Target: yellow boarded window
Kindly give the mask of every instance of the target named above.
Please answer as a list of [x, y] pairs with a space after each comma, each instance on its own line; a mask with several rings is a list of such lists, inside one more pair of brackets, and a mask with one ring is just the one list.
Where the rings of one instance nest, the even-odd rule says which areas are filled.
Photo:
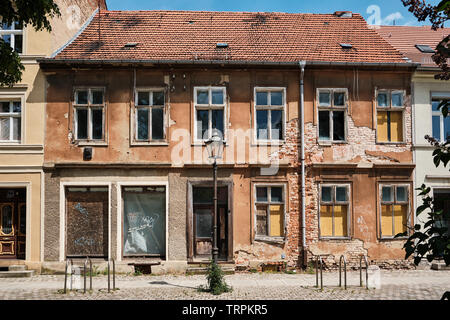
[[390, 119], [391, 131], [390, 129], [391, 137], [391, 142], [399, 142], [403, 141], [403, 118], [401, 110], [396, 112], [390, 112]]
[[394, 205], [394, 235], [405, 232], [408, 229], [406, 228], [407, 222], [407, 205]]
[[333, 236], [333, 230], [332, 225], [333, 227], [333, 222], [332, 211], [333, 207], [328, 205], [322, 205], [320, 209], [320, 230], [321, 236]]
[[348, 209], [347, 211], [348, 206], [346, 205], [335, 205], [334, 208], [334, 235], [340, 237], [338, 236], [343, 237], [347, 236], [347, 215]]
[[382, 205], [381, 208], [381, 232], [383, 236], [393, 236], [393, 231], [392, 222], [393, 224], [392, 217], [392, 205]]
[[271, 205], [270, 208], [270, 236], [274, 236], [279, 237], [284, 236], [284, 226], [283, 217], [284, 213], [283, 206], [281, 205]]
[[379, 111], [377, 114], [377, 137], [378, 141], [383, 142], [388, 142], [388, 112], [386, 111]]
[[390, 186], [382, 186], [381, 191], [381, 213], [380, 217], [381, 233], [381, 237], [393, 237], [399, 233], [403, 233], [407, 231], [409, 201], [409, 187], [404, 185], [392, 185]]

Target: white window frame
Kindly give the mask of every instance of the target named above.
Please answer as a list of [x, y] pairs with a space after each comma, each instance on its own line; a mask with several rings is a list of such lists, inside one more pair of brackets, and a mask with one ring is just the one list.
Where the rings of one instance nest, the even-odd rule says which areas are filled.
[[[351, 203], [352, 205], [351, 196], [352, 196], [351, 183], [320, 183], [319, 186], [318, 216], [319, 234], [319, 239], [335, 239], [344, 240], [351, 239], [351, 216], [352, 208]], [[334, 225], [334, 205], [347, 205], [347, 236], [321, 236], [321, 204], [326, 205], [333, 205], [332, 218], [332, 226], [333, 234], [335, 230]], [[345, 187], [347, 190], [347, 201], [336, 201], [336, 187]], [[332, 187], [332, 198], [331, 202], [322, 201], [322, 187]]]
[[433, 117], [435, 116], [439, 116], [440, 120], [440, 136], [439, 141], [441, 142], [445, 142], [446, 140], [444, 136], [444, 129], [445, 129], [444, 125], [445, 121], [444, 120], [444, 116], [442, 115], [442, 111], [438, 110], [439, 111], [434, 111], [433, 108], [433, 101], [440, 101], [440, 102], [445, 100], [450, 101], [449, 97], [444, 97], [432, 96], [431, 99], [431, 103], [432, 123], [432, 129], [431, 136], [433, 132]]
[[[4, 119], [5, 118], [9, 119], [10, 127], [9, 140], [0, 140], [0, 144], [20, 144], [23, 140], [24, 127], [23, 125], [24, 103], [23, 95], [19, 97], [15, 97], [7, 98], [0, 97], [0, 103], [9, 102], [9, 107], [10, 112], [6, 113], [0, 111], [0, 118]], [[14, 130], [13, 121], [14, 118], [20, 118], [20, 123], [21, 127], [20, 132], [20, 140], [13, 140], [14, 133], [13, 135]], [[20, 102], [21, 106], [21, 112], [13, 112], [13, 102]]]
[[[410, 191], [410, 184], [400, 183], [380, 183], [379, 186], [379, 219], [378, 217], [380, 239], [394, 239], [395, 235], [391, 236], [383, 236], [382, 231], [382, 225], [381, 221], [382, 213], [382, 205], [407, 205], [407, 211], [406, 215], [407, 215], [406, 219], [408, 227], [411, 225], [411, 207], [410, 200], [411, 202]], [[397, 201], [397, 193], [396, 191], [397, 187], [406, 187], [406, 191], [407, 199], [406, 201]], [[383, 201], [382, 196], [382, 191], [383, 187], [391, 187], [391, 198], [394, 201]], [[396, 230], [394, 224], [395, 222], [393, 214], [394, 211], [392, 209], [392, 230]], [[406, 236], [404, 237], [400, 237], [397, 239], [404, 239], [408, 237]], [[408, 229], [407, 227], [407, 233]]]
[[22, 29], [15, 29], [15, 23], [12, 23], [11, 28], [12, 29], [6, 30], [2, 29], [2, 23], [0, 20], [0, 37], [2, 37], [5, 35], [10, 35], [11, 37], [10, 47], [14, 50], [15, 46], [16, 39], [16, 35], [21, 35], [22, 37], [22, 52], [18, 53], [20, 55], [24, 54], [25, 49], [24, 42], [25, 44], [24, 37], [24, 26], [22, 26]]
[[[85, 143], [104, 143], [106, 140], [106, 98], [105, 93], [106, 91], [104, 87], [74, 87], [73, 100], [72, 104], [73, 106], [74, 135], [74, 140], [78, 142]], [[98, 110], [102, 110], [102, 139], [92, 139], [92, 110]], [[78, 127], [77, 110], [87, 110], [88, 116], [87, 123], [88, 137], [85, 139], [78, 139]], [[88, 91], [88, 104], [77, 104], [77, 91]], [[92, 104], [92, 91], [102, 91], [103, 95], [103, 104]]]
[[[255, 183], [254, 186], [253, 193], [254, 199], [253, 203], [254, 211], [254, 226], [255, 240], [268, 241], [278, 241], [280, 242], [286, 240], [286, 229], [287, 225], [286, 218], [287, 207], [286, 198], [286, 194], [287, 190], [286, 183]], [[283, 205], [283, 237], [278, 237], [270, 236], [270, 205]], [[257, 232], [257, 205], [267, 205], [267, 229], [268, 235], [259, 235]], [[271, 202], [271, 187], [282, 187], [282, 202]], [[257, 197], [257, 188], [267, 188], [267, 202], [258, 202]]]
[[[380, 112], [401, 112], [402, 116], [402, 141], [393, 142], [391, 141], [378, 141], [378, 116], [376, 122], [376, 143], [381, 144], [401, 144], [405, 143], [406, 139], [405, 134], [405, 112], [406, 104], [405, 106], [406, 94], [406, 90], [394, 89], [375, 89], [375, 101], [377, 113]], [[381, 93], [387, 93], [388, 97], [389, 105], [385, 107], [378, 105], [378, 95]], [[402, 98], [403, 106], [392, 106], [392, 95], [396, 93], [402, 93]]]
[[[149, 88], [136, 88], [135, 93], [134, 113], [133, 134], [133, 142], [136, 144], [142, 144], [163, 143], [167, 141], [166, 124], [166, 104], [167, 106], [166, 88], [162, 87], [151, 87]], [[152, 109], [158, 109], [162, 109], [163, 113], [163, 121], [162, 125], [163, 129], [163, 139], [153, 139], [152, 120]], [[138, 139], [138, 109], [148, 109], [149, 113], [148, 126], [148, 139]], [[153, 105], [153, 92], [162, 92], [164, 96], [164, 105]], [[149, 95], [149, 105], [138, 105], [138, 94], [141, 92], [147, 92]]]
[[[254, 87], [254, 115], [253, 119], [254, 123], [253, 138], [255, 144], [276, 144], [285, 142], [286, 138], [286, 87]], [[282, 110], [282, 124], [283, 126], [281, 134], [283, 139], [272, 140], [272, 133], [271, 112], [270, 111], [274, 110]], [[268, 126], [267, 128], [268, 132], [268, 139], [258, 139], [257, 114], [258, 110], [268, 110]], [[280, 90], [282, 93], [282, 105], [272, 105], [270, 92], [279, 92]], [[268, 105], [257, 105], [257, 92], [268, 92]]]
[[[228, 102], [227, 94], [227, 90], [225, 86], [199, 86], [194, 88], [194, 142], [203, 142], [206, 140], [201, 137], [197, 137], [197, 126], [198, 122], [197, 117], [197, 110], [205, 110], [209, 111], [208, 122], [208, 137], [211, 138], [212, 134], [212, 110], [223, 110], [223, 140], [226, 141], [227, 131], [228, 118], [227, 111], [227, 100]], [[212, 90], [223, 90], [223, 104], [212, 104]], [[197, 92], [206, 90], [208, 91], [209, 103], [207, 104], [198, 104], [197, 99]]]
[[[335, 144], [343, 143], [347, 143], [347, 132], [348, 128], [347, 124], [348, 106], [348, 88], [317, 88], [316, 98], [317, 102], [317, 139], [319, 143], [337, 143]], [[334, 136], [333, 113], [335, 111], [344, 112], [344, 140], [334, 140]], [[329, 133], [330, 139], [320, 139], [320, 117], [319, 115], [320, 111], [329, 111], [329, 127], [330, 131]], [[334, 92], [339, 93], [344, 93], [345, 102], [343, 106], [334, 106]], [[324, 92], [329, 92], [330, 98], [330, 104], [320, 104], [320, 93]]]

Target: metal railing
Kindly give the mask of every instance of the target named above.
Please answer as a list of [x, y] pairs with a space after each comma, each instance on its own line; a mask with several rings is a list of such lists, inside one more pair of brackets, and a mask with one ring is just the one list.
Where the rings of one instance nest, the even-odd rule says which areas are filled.
[[316, 288], [320, 287], [319, 286], [319, 282], [318, 277], [319, 277], [318, 272], [318, 266], [320, 262], [320, 275], [321, 291], [323, 288], [323, 263], [322, 258], [321, 256], [317, 256], [315, 265], [316, 269]]
[[112, 257], [109, 261], [108, 259], [108, 292], [110, 292], [110, 266], [112, 260], [113, 274], [113, 291], [117, 290], [116, 289], [115, 284], [115, 262], [113, 258]]
[[366, 273], [366, 277], [365, 275], [366, 281], [366, 289], [370, 289], [368, 287], [368, 265], [369, 267], [367, 256], [365, 255], [361, 255], [360, 258], [360, 287], [363, 287], [362, 272], [362, 261], [364, 258]]
[[342, 267], [342, 260], [344, 263], [344, 288], [346, 291], [347, 287], [347, 268], [346, 270], [347, 263], [346, 259], [344, 255], [341, 255], [339, 262], [339, 287], [342, 287], [342, 271], [341, 273]]

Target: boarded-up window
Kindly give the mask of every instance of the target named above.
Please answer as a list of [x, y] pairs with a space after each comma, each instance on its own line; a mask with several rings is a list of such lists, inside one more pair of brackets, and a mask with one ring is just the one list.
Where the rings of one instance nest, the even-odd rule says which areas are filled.
[[403, 142], [403, 122], [404, 100], [404, 91], [388, 90], [380, 90], [377, 94], [377, 142]]
[[393, 237], [396, 235], [407, 231], [408, 220], [409, 200], [408, 193], [409, 187], [404, 185], [383, 185], [381, 188], [381, 213], [380, 217], [381, 233], [381, 237]]
[[67, 220], [66, 229], [66, 237], [67, 256], [95, 256], [106, 257], [108, 254], [108, 207], [109, 203], [108, 196], [108, 188], [102, 187], [69, 187], [66, 191]]
[[348, 225], [349, 203], [349, 185], [322, 185], [320, 189], [321, 190], [319, 219], [320, 227], [320, 237], [348, 237]]
[[124, 214], [123, 219], [123, 252], [124, 256], [135, 255], [148, 255], [165, 256], [166, 243], [165, 239], [166, 221], [165, 215], [166, 209], [166, 190], [164, 186], [158, 187], [125, 187], [123, 190]]
[[284, 216], [285, 209], [284, 208], [284, 186], [256, 186], [256, 235], [259, 236], [280, 237], [284, 237], [284, 231], [285, 227]]

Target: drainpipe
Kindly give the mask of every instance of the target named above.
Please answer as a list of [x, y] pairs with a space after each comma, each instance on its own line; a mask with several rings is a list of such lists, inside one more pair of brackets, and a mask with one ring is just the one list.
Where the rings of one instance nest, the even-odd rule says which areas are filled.
[[306, 252], [306, 232], [305, 209], [305, 154], [305, 148], [304, 144], [305, 140], [304, 135], [304, 128], [305, 124], [304, 117], [304, 72], [306, 64], [306, 61], [299, 61], [299, 66], [301, 70], [300, 79], [300, 98], [299, 123], [301, 135], [301, 198], [301, 205], [302, 227], [302, 249], [303, 267], [306, 267], [307, 263]]

